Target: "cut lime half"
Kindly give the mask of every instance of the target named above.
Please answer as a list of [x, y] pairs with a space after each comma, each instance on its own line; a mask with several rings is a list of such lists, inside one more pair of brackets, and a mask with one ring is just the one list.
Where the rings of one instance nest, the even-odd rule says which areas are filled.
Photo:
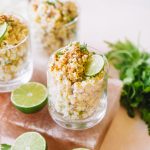
[[17, 138], [14, 144], [15, 145], [13, 145], [11, 150], [46, 150], [46, 142], [45, 140], [39, 133], [35, 132], [27, 132], [23, 134]]
[[11, 145], [5, 144], [1, 144], [0, 146], [0, 150], [11, 150]]
[[3, 24], [0, 24], [0, 42], [2, 40], [7, 30], [8, 25], [5, 21]]
[[24, 84], [22, 85], [13, 91], [11, 95], [11, 101], [15, 107], [19, 109], [21, 111], [25, 113], [33, 113], [43, 108], [47, 102], [47, 96], [48, 96], [46, 87], [43, 85], [39, 83], [34, 82], [30, 82], [26, 84]]
[[100, 55], [94, 54], [96, 55], [92, 55], [89, 59], [86, 66], [85, 73], [86, 76], [93, 76], [97, 74], [103, 69], [105, 61], [104, 63], [104, 61], [103, 57]]

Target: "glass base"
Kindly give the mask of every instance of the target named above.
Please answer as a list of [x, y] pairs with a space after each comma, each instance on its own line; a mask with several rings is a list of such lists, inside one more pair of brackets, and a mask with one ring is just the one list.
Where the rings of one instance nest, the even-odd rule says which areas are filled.
[[63, 118], [61, 114], [57, 113], [54, 109], [49, 108], [49, 111], [53, 120], [59, 125], [64, 128], [72, 130], [82, 130], [94, 127], [96, 125], [103, 119], [106, 113], [107, 105], [107, 96], [104, 94], [99, 106], [92, 116], [89, 117], [85, 119], [81, 120], [71, 120]]
[[17, 78], [7, 82], [1, 82], [0, 80], [0, 93], [10, 92], [15, 89], [22, 84], [25, 84], [26, 83], [31, 79], [33, 71], [33, 65], [34, 64], [30, 63], [29, 64], [25, 66], [23, 70], [21, 72], [19, 76], [18, 78], [17, 76]]

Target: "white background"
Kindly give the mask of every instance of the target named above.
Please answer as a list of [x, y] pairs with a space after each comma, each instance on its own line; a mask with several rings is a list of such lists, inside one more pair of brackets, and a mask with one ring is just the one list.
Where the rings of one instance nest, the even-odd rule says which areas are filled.
[[79, 0], [80, 1], [79, 3], [82, 9], [81, 12], [81, 22], [80, 39], [83, 40], [96, 47], [102, 47], [103, 49], [103, 42], [104, 40], [111, 41], [115, 41], [121, 39], [128, 38], [135, 42], [137, 45], [139, 36], [141, 45], [145, 48], [150, 52], [150, 0]]
[[[141, 46], [148, 50], [150, 53], [150, 0], [77, 0], [80, 8], [80, 19], [79, 36], [79, 40], [88, 43], [88, 44], [97, 48], [105, 50], [104, 40], [110, 41], [114, 41], [127, 38], [132, 40], [133, 41], [137, 44], [138, 43], [138, 39], [140, 39], [140, 42]], [[16, 7], [18, 8], [14, 10], [20, 13], [26, 6], [24, 2], [26, 0], [1, 0], [0, 4], [1, 2], [0, 8], [4, 8], [7, 10], [14, 8], [12, 7]]]

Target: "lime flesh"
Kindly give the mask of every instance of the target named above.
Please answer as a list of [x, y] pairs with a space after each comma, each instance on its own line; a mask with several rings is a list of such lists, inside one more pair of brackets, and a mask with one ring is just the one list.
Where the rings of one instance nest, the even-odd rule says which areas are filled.
[[93, 76], [99, 73], [103, 68], [104, 64], [104, 60], [102, 56], [100, 55], [94, 54], [96, 55], [92, 55], [89, 59], [86, 66], [85, 73], [86, 76]]
[[7, 30], [8, 25], [5, 21], [3, 24], [0, 24], [0, 42], [2, 40]]
[[45, 140], [39, 133], [35, 132], [27, 132], [23, 134], [17, 138], [13, 146], [12, 145], [12, 150], [46, 150], [46, 142]]
[[21, 111], [25, 113], [32, 113], [37, 111], [43, 108], [47, 102], [47, 90], [45, 86], [39, 83], [34, 82], [30, 82], [26, 84], [24, 84], [22, 85], [13, 91], [11, 95], [11, 100], [14, 106], [20, 110]]

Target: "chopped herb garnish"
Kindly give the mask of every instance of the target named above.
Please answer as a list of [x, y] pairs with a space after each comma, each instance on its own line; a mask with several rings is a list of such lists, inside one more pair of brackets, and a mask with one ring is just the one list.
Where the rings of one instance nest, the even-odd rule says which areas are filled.
[[4, 63], [6, 65], [13, 63], [12, 62], [12, 60], [5, 60]]
[[87, 52], [88, 51], [87, 46], [87, 44], [84, 44], [80, 45], [80, 50], [83, 52]]
[[72, 116], [74, 114], [71, 112], [69, 112], [69, 115]]
[[46, 2], [47, 4], [55, 6], [55, 2], [57, 1], [47, 0]]
[[63, 52], [59, 51], [55, 54], [58, 56], [64, 55], [63, 54]]
[[73, 45], [71, 41], [68, 45], [68, 47], [71, 47]]
[[77, 33], [76, 29], [72, 29], [71, 31], [73, 34], [77, 34]]
[[83, 115], [84, 111], [79, 111], [79, 114], [80, 116]]

